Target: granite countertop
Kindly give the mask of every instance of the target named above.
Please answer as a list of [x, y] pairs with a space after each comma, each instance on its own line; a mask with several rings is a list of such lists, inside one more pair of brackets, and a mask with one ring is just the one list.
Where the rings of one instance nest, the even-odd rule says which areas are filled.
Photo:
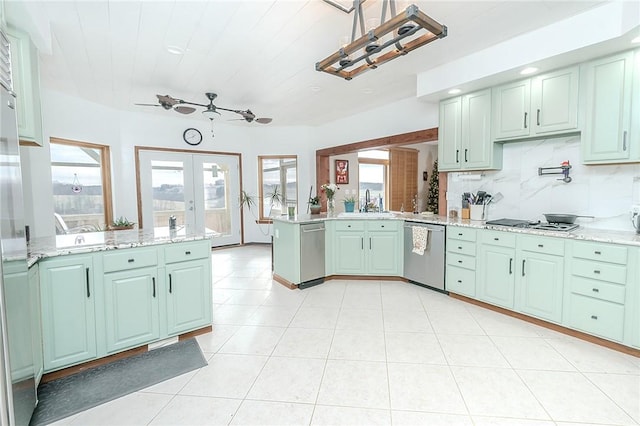
[[285, 215], [273, 219], [281, 222], [301, 224], [327, 220], [360, 220], [364, 219], [379, 220], [402, 220], [451, 226], [467, 227], [481, 229], [488, 229], [525, 234], [556, 237], [579, 240], [640, 246], [640, 235], [632, 231], [611, 230], [595, 228], [582, 225], [578, 228], [569, 232], [509, 227], [494, 225], [488, 225], [483, 221], [473, 221], [468, 219], [452, 218], [444, 216], [415, 214], [411, 213], [390, 213], [381, 217], [375, 214], [368, 217], [364, 214], [355, 214], [351, 217], [349, 213], [329, 215], [325, 214], [315, 215], [302, 214], [291, 218]]
[[28, 245], [28, 255], [27, 262], [29, 267], [36, 263], [39, 259], [71, 254], [86, 253], [117, 249], [122, 249], [143, 246], [191, 241], [213, 238], [218, 234], [188, 233], [183, 230], [171, 231], [165, 227], [152, 230], [124, 230], [61, 235], [31, 239]]

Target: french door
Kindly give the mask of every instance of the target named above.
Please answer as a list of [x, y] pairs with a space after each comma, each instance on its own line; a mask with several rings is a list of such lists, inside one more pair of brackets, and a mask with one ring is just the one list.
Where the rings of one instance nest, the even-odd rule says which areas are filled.
[[219, 246], [241, 243], [241, 230], [240, 211], [238, 203], [240, 187], [239, 164], [239, 155], [189, 153], [168, 151], [139, 150], [140, 190], [141, 220], [144, 229], [154, 228], [158, 234], [168, 229], [170, 216], [175, 216], [178, 235], [196, 232], [216, 235], [212, 240], [212, 246]]

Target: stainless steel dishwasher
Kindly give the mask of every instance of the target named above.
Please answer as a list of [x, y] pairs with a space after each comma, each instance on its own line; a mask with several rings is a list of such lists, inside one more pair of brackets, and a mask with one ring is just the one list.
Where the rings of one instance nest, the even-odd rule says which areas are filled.
[[325, 272], [325, 226], [324, 222], [317, 222], [313, 223], [300, 224], [300, 276], [301, 282], [297, 287], [303, 289], [324, 282]]
[[[417, 222], [405, 221], [404, 228], [404, 277], [411, 282], [444, 291], [445, 289], [445, 226]], [[425, 252], [421, 255], [413, 252], [413, 227], [423, 227], [428, 229]]]

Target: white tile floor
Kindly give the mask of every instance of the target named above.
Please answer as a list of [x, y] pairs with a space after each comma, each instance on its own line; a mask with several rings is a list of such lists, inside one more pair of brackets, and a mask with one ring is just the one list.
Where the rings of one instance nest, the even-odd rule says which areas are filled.
[[213, 274], [214, 332], [197, 338], [210, 365], [63, 420], [59, 424], [88, 425], [202, 425], [206, 424], [259, 425], [505, 425], [640, 425], [640, 359], [635, 358], [447, 297], [439, 293], [397, 281], [333, 281], [305, 290], [289, 290], [270, 279], [270, 248], [265, 246], [247, 246], [212, 252]]

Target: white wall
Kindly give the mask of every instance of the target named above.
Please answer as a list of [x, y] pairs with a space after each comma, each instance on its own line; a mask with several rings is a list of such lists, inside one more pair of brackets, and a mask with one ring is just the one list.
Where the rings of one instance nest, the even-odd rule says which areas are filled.
[[[635, 191], [640, 191], [637, 183], [640, 178], [640, 164], [630, 164], [587, 166], [580, 164], [580, 136], [524, 142], [514, 142], [503, 145], [503, 169], [499, 171], [485, 171], [480, 181], [461, 180], [461, 173], [449, 173], [448, 186], [448, 208], [460, 208], [462, 193], [484, 190], [491, 194], [501, 192], [505, 198], [498, 203], [489, 207], [488, 214], [489, 219], [512, 218], [544, 221], [543, 213], [594, 215], [595, 219], [578, 219], [578, 223], [586, 227], [633, 231], [629, 213]], [[558, 180], [562, 175], [538, 175], [538, 167], [559, 167], [564, 160], [569, 160], [572, 166], [570, 173], [573, 182], [567, 183]]]

